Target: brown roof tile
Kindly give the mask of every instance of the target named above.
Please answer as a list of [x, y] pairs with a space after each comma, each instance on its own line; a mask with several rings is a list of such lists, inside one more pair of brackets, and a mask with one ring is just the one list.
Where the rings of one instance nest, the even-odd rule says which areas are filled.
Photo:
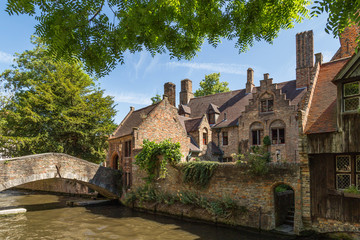
[[185, 125], [185, 128], [187, 132], [190, 132], [198, 130], [200, 123], [201, 125], [202, 117], [198, 117], [200, 118], [195, 118], [186, 120], [184, 121]]
[[316, 85], [314, 91], [314, 93], [310, 107], [307, 123], [305, 129], [305, 134], [319, 133], [332, 132], [336, 131], [336, 106], [337, 90], [336, 86], [331, 82], [336, 75], [348, 61], [349, 58], [342, 59], [322, 64], [320, 70]]

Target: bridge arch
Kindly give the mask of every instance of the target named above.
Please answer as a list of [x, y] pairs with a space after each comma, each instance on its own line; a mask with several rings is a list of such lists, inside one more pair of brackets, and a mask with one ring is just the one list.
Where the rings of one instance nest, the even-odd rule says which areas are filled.
[[2, 160], [0, 160], [0, 191], [31, 182], [56, 178], [68, 179], [82, 184], [90, 188], [95, 190], [104, 196], [113, 198], [120, 197], [122, 192], [122, 176], [121, 171], [103, 167], [98, 165], [66, 154], [56, 153], [43, 153], [45, 154], [40, 154]]

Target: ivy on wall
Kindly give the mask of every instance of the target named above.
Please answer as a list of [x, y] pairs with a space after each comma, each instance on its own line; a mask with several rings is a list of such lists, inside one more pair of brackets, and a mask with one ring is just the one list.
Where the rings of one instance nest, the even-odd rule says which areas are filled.
[[146, 179], [147, 183], [151, 183], [157, 178], [165, 178], [167, 174], [167, 169], [166, 167], [168, 163], [174, 166], [181, 160], [180, 143], [174, 143], [169, 139], [158, 143], [144, 139], [141, 152], [135, 156], [135, 164], [139, 166], [139, 168], [143, 170], [148, 174]]
[[181, 170], [183, 174], [183, 182], [185, 183], [189, 183], [205, 188], [208, 184], [215, 170], [219, 164], [218, 162], [204, 161], [193, 161], [191, 162], [181, 163]]

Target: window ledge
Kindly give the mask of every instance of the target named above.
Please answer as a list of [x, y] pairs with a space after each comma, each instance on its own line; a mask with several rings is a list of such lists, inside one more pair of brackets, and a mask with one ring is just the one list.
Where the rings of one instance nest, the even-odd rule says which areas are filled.
[[259, 112], [259, 115], [270, 115], [274, 114], [274, 111], [271, 111], [267, 112]]
[[343, 115], [347, 115], [360, 114], [360, 112], [358, 110], [354, 110], [352, 111], [348, 111], [340, 113]]

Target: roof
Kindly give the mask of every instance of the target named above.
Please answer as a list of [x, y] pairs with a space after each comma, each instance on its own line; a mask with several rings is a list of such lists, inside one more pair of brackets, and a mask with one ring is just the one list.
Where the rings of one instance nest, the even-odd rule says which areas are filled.
[[314, 91], [312, 100], [309, 111], [307, 123], [305, 129], [306, 134], [320, 133], [333, 132], [337, 130], [336, 113], [336, 109], [337, 87], [331, 82], [337, 74], [344, 66], [348, 62], [349, 58], [343, 58], [345, 59], [336, 60], [331, 62], [325, 63], [320, 66], [320, 70], [316, 85]]
[[193, 137], [190, 136], [190, 143], [189, 145], [190, 151], [195, 152], [201, 152], [201, 151], [195, 140], [194, 141]]
[[[194, 118], [202, 116], [206, 113], [209, 107], [216, 109], [216, 106], [219, 112], [219, 116], [215, 125], [211, 126], [215, 128], [230, 127], [238, 125], [238, 119], [243, 111], [245, 110], [245, 106], [249, 104], [249, 100], [252, 99], [252, 93], [246, 94], [246, 89], [240, 89], [242, 90], [237, 90], [223, 93], [219, 93], [211, 95], [200, 97], [192, 98], [188, 105], [191, 109], [191, 113], [190, 117]], [[305, 93], [307, 88], [296, 89], [296, 80], [286, 81], [288, 82], [277, 83], [277, 87], [285, 94], [291, 105], [297, 106], [300, 101]], [[225, 117], [225, 112], [226, 114], [226, 120]]]
[[196, 118], [190, 119], [184, 121], [186, 132], [190, 132], [198, 130], [199, 126], [200, 125], [203, 118], [204, 117], [200, 117]]
[[184, 112], [182, 113], [189, 114], [190, 116], [191, 112], [191, 108], [189, 106], [182, 104], [180, 104], [179, 108], [179, 112]]
[[143, 120], [158, 104], [158, 103], [140, 109], [132, 112], [129, 116], [127, 116], [110, 138], [116, 138], [132, 134], [133, 130], [133, 128], [137, 127], [141, 124]]

